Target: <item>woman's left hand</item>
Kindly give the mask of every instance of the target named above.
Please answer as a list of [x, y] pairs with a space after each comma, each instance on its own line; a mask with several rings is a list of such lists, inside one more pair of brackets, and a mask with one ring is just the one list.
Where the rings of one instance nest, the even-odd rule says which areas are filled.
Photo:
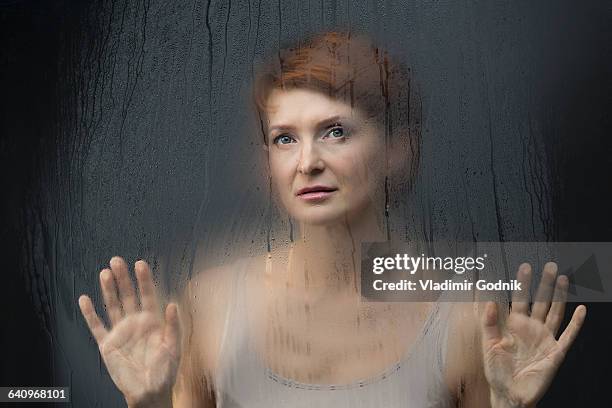
[[586, 316], [586, 308], [583, 304], [576, 308], [569, 324], [557, 340], [556, 335], [563, 318], [567, 296], [568, 280], [566, 276], [557, 277], [557, 264], [548, 262], [544, 268], [541, 281], [530, 314], [529, 310], [529, 288], [531, 281], [531, 269], [529, 264], [522, 264], [517, 273], [517, 279], [521, 284], [522, 290], [513, 291], [512, 308], [503, 328], [498, 328], [498, 315], [497, 306], [493, 301], [486, 304], [481, 324], [484, 368], [486, 378], [490, 387], [491, 403], [493, 407], [534, 407], [546, 391], [570, 347], [578, 334]]

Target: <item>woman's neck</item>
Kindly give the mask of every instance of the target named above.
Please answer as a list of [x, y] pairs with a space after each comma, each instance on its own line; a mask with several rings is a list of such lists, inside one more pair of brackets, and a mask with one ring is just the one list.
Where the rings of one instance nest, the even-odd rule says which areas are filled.
[[385, 236], [373, 211], [368, 211], [361, 217], [356, 217], [351, 221], [345, 221], [329, 225], [318, 225], [300, 224], [298, 238], [294, 243], [290, 255], [287, 271], [287, 283], [297, 289], [304, 289], [314, 294], [320, 295], [329, 294], [333, 295], [339, 292], [354, 293], [359, 292], [360, 283], [358, 273], [361, 260], [361, 243], [383, 241]]

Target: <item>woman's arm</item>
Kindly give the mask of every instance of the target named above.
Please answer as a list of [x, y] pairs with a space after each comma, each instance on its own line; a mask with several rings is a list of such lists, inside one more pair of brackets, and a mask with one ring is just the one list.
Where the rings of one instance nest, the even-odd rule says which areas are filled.
[[454, 304], [448, 335], [446, 378], [447, 383], [455, 399], [457, 407], [482, 408], [491, 408], [489, 386], [484, 373], [481, 342], [479, 327], [479, 317], [482, 313], [483, 304], [478, 302], [470, 303], [465, 302]]
[[[179, 303], [179, 314], [184, 333], [182, 344], [183, 352], [179, 366], [179, 370], [173, 390], [172, 398], [173, 408], [193, 408], [197, 407], [210, 408], [214, 408], [212, 392], [205, 393], [209, 388], [203, 386], [205, 379], [204, 373], [205, 369], [201, 355], [201, 345], [197, 334], [200, 330], [194, 327], [194, 323], [198, 317], [193, 315], [195, 306], [192, 301], [194, 294], [194, 286], [193, 281], [189, 281], [184, 291]], [[207, 394], [211, 395], [207, 399]]]
[[110, 326], [106, 327], [94, 309], [91, 299], [85, 295], [79, 297], [79, 305], [90, 330], [96, 341], [105, 364], [112, 379], [125, 398], [129, 408], [191, 408], [214, 407], [214, 394], [212, 386], [217, 364], [220, 342], [229, 290], [227, 268], [222, 267], [203, 272], [188, 283], [179, 304], [170, 303], [161, 314], [160, 300], [154, 284], [149, 266], [145, 261], [136, 262], [135, 269], [138, 286], [137, 292], [129, 276], [128, 266], [122, 258], [116, 257], [110, 261], [110, 269], [104, 269], [99, 276]]
[[182, 347], [184, 351], [181, 360], [172, 399], [174, 408], [212, 408], [216, 406], [215, 399], [214, 378], [218, 371], [219, 355], [221, 344], [221, 336], [225, 322], [225, 317], [230, 297], [232, 264], [209, 269], [197, 275], [187, 284], [180, 301], [179, 316], [184, 332]]
[[[464, 373], [456, 376], [473, 385], [465, 388], [459, 400], [465, 401], [465, 406], [501, 408], [533, 408], [542, 397], [550, 385], [567, 352], [578, 334], [586, 316], [586, 309], [583, 305], [576, 308], [570, 322], [557, 340], [557, 336], [564, 313], [568, 283], [565, 277], [557, 277], [557, 264], [549, 263], [545, 267], [531, 310], [528, 296], [531, 279], [531, 267], [527, 264], [522, 265], [517, 274], [517, 280], [522, 283], [523, 291], [514, 291], [512, 309], [502, 325], [506, 313], [498, 311], [498, 306], [492, 302], [476, 304], [473, 322], [481, 322], [466, 326], [474, 333], [463, 336], [469, 340], [463, 346], [476, 351], [480, 347], [481, 352], [465, 352], [459, 365], [464, 365]], [[464, 360], [469, 356], [473, 356], [472, 361]], [[488, 405], [484, 400], [488, 395]]]
[[110, 326], [106, 326], [97, 314], [90, 298], [83, 294], [79, 299], [79, 306], [90, 330], [97, 343], [102, 358], [112, 379], [124, 396], [129, 407], [167, 407], [170, 400], [171, 391], [175, 381], [181, 353], [180, 342], [180, 328], [177, 305], [171, 302], [163, 312], [148, 264], [139, 260], [135, 265], [136, 276], [138, 284], [138, 295], [130, 278], [127, 264], [119, 256], [110, 260], [110, 269], [104, 269], [100, 274], [100, 282]]
[[557, 334], [563, 319], [569, 282], [566, 276], [557, 277], [557, 265], [553, 263], [546, 263], [531, 309], [528, 295], [531, 282], [531, 267], [527, 264], [522, 264], [516, 276], [524, 290], [513, 292], [512, 309], [503, 326], [499, 326], [499, 314], [496, 303], [490, 302], [486, 304], [481, 324], [483, 359], [485, 374], [489, 383], [494, 407], [533, 407], [542, 397], [550, 385], [566, 354], [577, 336], [586, 317], [586, 307], [582, 305], [576, 308], [569, 324], [557, 339]]

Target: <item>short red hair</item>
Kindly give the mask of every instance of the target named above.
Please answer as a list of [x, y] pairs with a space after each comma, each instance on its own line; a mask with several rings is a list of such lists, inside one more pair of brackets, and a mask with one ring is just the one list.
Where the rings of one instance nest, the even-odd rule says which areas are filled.
[[345, 101], [362, 110], [370, 116], [378, 115], [389, 105], [400, 101], [393, 100], [396, 93], [409, 90], [408, 71], [400, 64], [396, 64], [391, 61], [386, 51], [376, 46], [363, 36], [353, 36], [349, 33], [339, 32], [327, 32], [300, 46], [280, 50], [278, 59], [264, 67], [255, 84], [255, 101], [258, 108], [265, 111], [266, 102], [271, 90], [278, 89], [308, 88], [321, 92], [331, 97]]
[[[408, 180], [413, 180], [418, 167], [419, 157], [421, 118], [420, 99], [411, 91], [410, 70], [390, 57], [386, 50], [372, 43], [367, 37], [346, 32], [328, 32], [317, 36], [295, 47], [291, 47], [280, 50], [270, 61], [260, 69], [253, 86], [254, 100], [261, 117], [265, 117], [267, 100], [274, 89], [286, 90], [302, 88], [311, 89], [345, 102], [358, 109], [369, 118], [373, 118], [385, 132], [386, 140], [396, 139], [399, 144], [396, 148], [406, 150], [410, 157], [411, 173]], [[409, 137], [398, 138], [398, 134]]]

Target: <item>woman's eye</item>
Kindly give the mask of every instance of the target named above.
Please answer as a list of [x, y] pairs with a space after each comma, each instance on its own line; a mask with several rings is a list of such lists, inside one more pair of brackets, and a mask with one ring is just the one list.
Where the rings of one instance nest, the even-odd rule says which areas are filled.
[[335, 126], [337, 127], [334, 127], [328, 131], [327, 136], [334, 139], [339, 139], [345, 136], [346, 134], [345, 129], [339, 126]]
[[288, 144], [292, 143], [294, 139], [291, 136], [287, 135], [280, 135], [275, 138], [274, 139], [274, 144]]

